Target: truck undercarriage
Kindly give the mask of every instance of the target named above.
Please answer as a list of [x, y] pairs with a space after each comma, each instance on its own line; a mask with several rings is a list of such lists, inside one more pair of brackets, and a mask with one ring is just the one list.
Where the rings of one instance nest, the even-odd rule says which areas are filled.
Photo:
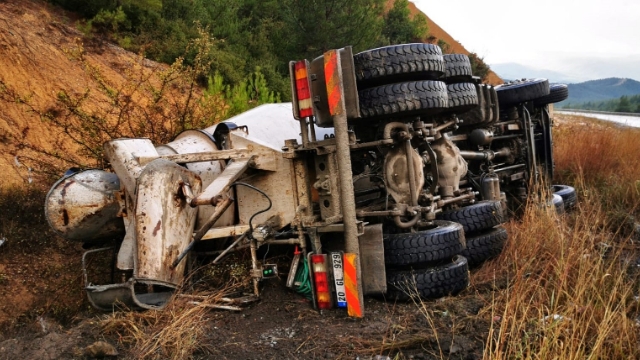
[[351, 316], [364, 316], [363, 295], [382, 295], [391, 299], [408, 299], [407, 286], [423, 297], [438, 297], [457, 293], [468, 285], [468, 268], [498, 254], [508, 237], [502, 223], [530, 198], [535, 185], [553, 179], [552, 124], [548, 104], [566, 99], [566, 86], [550, 86], [545, 79], [524, 80], [493, 87], [472, 76], [470, 63], [465, 55], [442, 55], [440, 48], [429, 44], [404, 44], [375, 49], [352, 55], [350, 47], [330, 51], [312, 61], [291, 62], [293, 103], [264, 105], [203, 130], [187, 130], [169, 144], [155, 145], [146, 139], [113, 139], [103, 146], [111, 171], [89, 170], [68, 173], [50, 189], [45, 207], [49, 223], [62, 237], [94, 247], [85, 256], [112, 248], [98, 246], [113, 240], [118, 246], [115, 268], [123, 275], [123, 282], [107, 285], [93, 285], [85, 272], [85, 288], [93, 306], [109, 311], [117, 301], [139, 308], [161, 309], [184, 280], [186, 270], [184, 259], [197, 245], [207, 241], [220, 251], [216, 263], [232, 250], [250, 248], [254, 296], [259, 296], [259, 282], [279, 273], [276, 266], [262, 262], [256, 254], [263, 245], [287, 245], [296, 248], [286, 286], [296, 288], [295, 278], [300, 265], [314, 269], [308, 279], [314, 287], [314, 307], [327, 308], [334, 304], [346, 307]]

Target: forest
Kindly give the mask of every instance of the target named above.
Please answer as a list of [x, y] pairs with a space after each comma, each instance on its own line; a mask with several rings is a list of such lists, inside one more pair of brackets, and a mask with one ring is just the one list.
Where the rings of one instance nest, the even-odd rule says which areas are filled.
[[[213, 41], [209, 50], [212, 61], [207, 76], [200, 81], [203, 88], [218, 85], [232, 86], [264, 78], [268, 91], [273, 92], [276, 99], [288, 99], [290, 95], [287, 64], [290, 60], [313, 59], [329, 49], [352, 45], [355, 52], [386, 45], [414, 42], [436, 42], [446, 52], [449, 48], [445, 42], [430, 36], [426, 17], [421, 14], [411, 16], [407, 0], [320, 0], [316, 1], [296, 0], [138, 0], [98, 0], [94, 1], [72, 0], [49, 0], [82, 17], [80, 28], [85, 35], [95, 41], [108, 41], [153, 60], [170, 64], [182, 56], [186, 64], [194, 61], [195, 52], [188, 49], [188, 43], [199, 36], [199, 29], [204, 29]], [[473, 53], [471, 57], [476, 75], [484, 77], [490, 70], [481, 57]]]

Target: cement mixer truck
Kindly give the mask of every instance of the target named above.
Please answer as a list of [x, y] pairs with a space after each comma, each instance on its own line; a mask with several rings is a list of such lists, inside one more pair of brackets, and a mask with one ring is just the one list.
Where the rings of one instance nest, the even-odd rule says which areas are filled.
[[315, 308], [346, 307], [350, 316], [364, 316], [363, 296], [376, 295], [392, 299], [408, 299], [412, 288], [414, 296], [430, 298], [454, 294], [467, 288], [469, 267], [500, 253], [508, 236], [502, 225], [508, 210], [526, 200], [533, 179], [553, 174], [548, 104], [563, 97], [551, 91], [547, 80], [526, 80], [494, 88], [472, 76], [469, 60], [465, 55], [443, 55], [439, 47], [431, 44], [403, 44], [369, 50], [354, 55], [350, 47], [328, 51], [315, 59], [290, 62], [293, 102], [263, 105], [205, 129], [185, 131], [168, 144], [154, 144], [148, 139], [114, 139], [103, 144], [109, 168], [67, 172], [49, 191], [44, 209], [51, 227], [61, 236], [89, 247], [84, 257], [115, 248], [101, 246], [108, 241], [116, 245], [115, 270], [124, 275], [121, 283], [93, 284], [85, 274], [85, 289], [92, 306], [109, 311], [117, 301], [141, 309], [162, 309], [185, 278], [185, 258], [202, 242], [226, 244], [214, 261], [220, 261], [230, 251], [247, 247], [251, 253], [254, 296], [260, 295], [260, 282], [278, 273], [277, 266], [264, 263], [257, 254], [263, 246], [284, 245], [296, 250], [285, 284], [295, 289], [299, 268], [306, 265]]

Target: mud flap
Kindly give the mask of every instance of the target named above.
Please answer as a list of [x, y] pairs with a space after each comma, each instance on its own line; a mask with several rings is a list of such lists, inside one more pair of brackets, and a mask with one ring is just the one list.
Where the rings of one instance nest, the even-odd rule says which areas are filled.
[[387, 289], [386, 272], [384, 258], [384, 253], [382, 223], [373, 225], [368, 225], [364, 227], [364, 234], [359, 236], [359, 241], [361, 257], [363, 291], [365, 295], [378, 295], [386, 293]]

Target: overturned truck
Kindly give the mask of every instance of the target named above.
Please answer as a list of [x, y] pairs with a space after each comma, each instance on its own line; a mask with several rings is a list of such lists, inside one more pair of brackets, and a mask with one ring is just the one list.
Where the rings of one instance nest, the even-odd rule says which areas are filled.
[[[290, 62], [293, 103], [263, 105], [203, 130], [187, 130], [167, 144], [153, 144], [147, 139], [115, 139], [103, 144], [110, 170], [70, 171], [53, 186], [46, 199], [45, 210], [50, 226], [65, 238], [93, 247], [84, 256], [114, 249], [100, 245], [115, 240], [117, 254], [114, 268], [124, 276], [121, 283], [96, 285], [89, 281], [85, 270], [85, 289], [92, 306], [110, 311], [117, 301], [142, 309], [161, 309], [185, 278], [185, 258], [199, 243], [212, 242], [221, 249], [215, 263], [231, 250], [250, 248], [254, 296], [259, 296], [259, 281], [279, 274], [277, 265], [263, 263], [257, 254], [262, 245], [286, 245], [295, 250], [286, 285], [296, 288], [302, 275], [312, 286], [313, 304], [318, 308], [347, 307], [350, 316], [364, 316], [363, 295], [381, 295], [391, 299], [407, 299], [411, 294], [427, 298], [455, 294], [468, 286], [468, 268], [500, 253], [508, 236], [501, 223], [529, 198], [534, 183], [553, 178], [551, 119], [547, 105], [567, 97], [565, 85], [550, 86], [545, 79], [523, 80], [493, 87], [472, 76], [469, 60], [465, 55], [443, 55], [439, 47], [429, 44], [404, 44], [369, 50], [353, 55], [350, 47], [330, 51], [313, 60]], [[575, 194], [569, 187], [561, 187], [563, 197], [554, 204], [574, 206]]]

